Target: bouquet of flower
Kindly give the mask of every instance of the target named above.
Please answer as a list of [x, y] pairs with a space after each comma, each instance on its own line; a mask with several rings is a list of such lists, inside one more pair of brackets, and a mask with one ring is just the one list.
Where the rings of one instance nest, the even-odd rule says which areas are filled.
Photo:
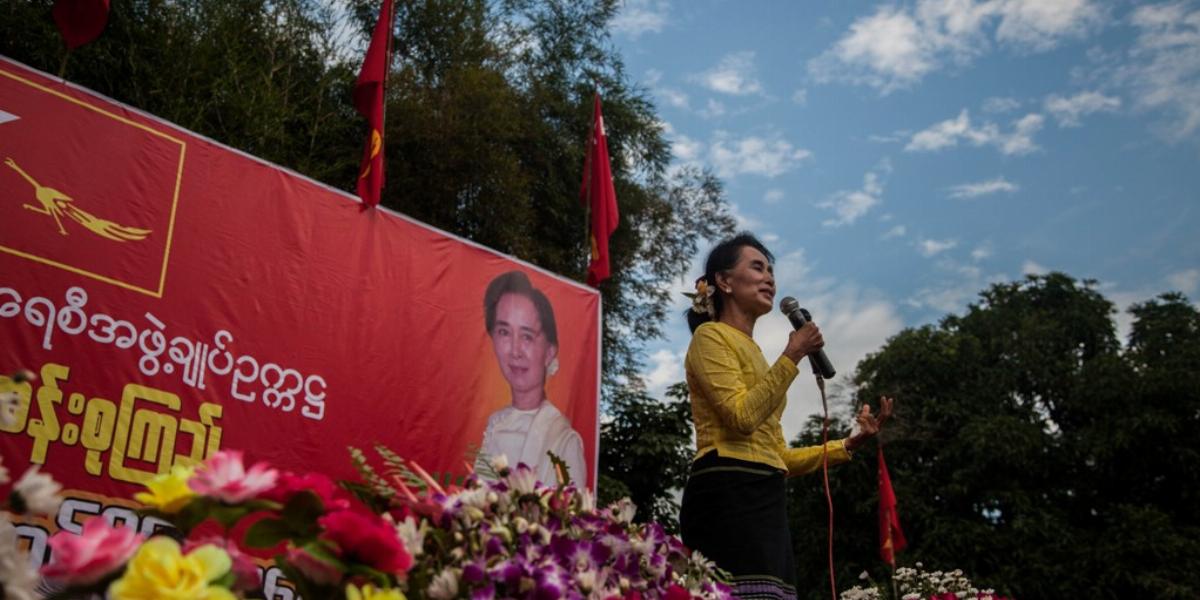
[[[384, 469], [375, 470], [361, 451], [351, 450], [365, 481], [338, 485], [324, 475], [285, 473], [260, 462], [247, 468], [239, 451], [221, 451], [196, 468], [177, 467], [152, 479], [135, 499], [147, 507], [144, 511], [174, 524], [177, 536], [157, 535], [148, 539], [122, 527], [113, 528], [102, 517], [86, 521], [80, 534], [62, 531], [51, 537], [52, 560], [41, 573], [61, 590], [51, 597], [70, 598], [99, 593], [115, 600], [149, 598], [227, 599], [261, 597], [258, 566], [242, 549], [271, 549], [275, 563], [299, 593], [310, 599], [382, 600], [472, 598], [618, 598], [721, 599], [731, 597], [721, 572], [655, 524], [633, 525], [634, 506], [627, 499], [599, 511], [590, 492], [563, 482], [553, 488], [540, 484], [526, 465], [509, 468], [502, 456], [491, 461], [493, 480], [471, 474], [456, 485], [443, 484], [416, 465], [381, 447]], [[20, 594], [4, 579], [5, 597], [34, 598]], [[0, 539], [0, 553], [16, 541]], [[222, 534], [206, 534], [217, 525]]]
[[[20, 515], [30, 514], [47, 516], [56, 514], [61, 503], [61, 486], [48, 475], [40, 472], [38, 465], [31, 465], [12, 485], [6, 496], [0, 499], [0, 510]], [[37, 573], [31, 566], [27, 553], [17, 550], [17, 529], [6, 519], [0, 516], [0, 598], [12, 600], [33, 600], [39, 578]], [[11, 426], [20, 405], [20, 399], [16, 391], [0, 391], [0, 424]], [[18, 382], [35, 380], [36, 376], [31, 372], [23, 370], [11, 375], [11, 380]], [[0, 462], [0, 487], [8, 486], [11, 481], [7, 468]]]
[[[951, 571], [925, 571], [922, 562], [917, 562], [914, 567], [900, 567], [894, 571], [891, 583], [894, 587], [887, 585], [881, 586], [873, 582], [866, 588], [856, 586], [844, 591], [840, 594], [840, 600], [898, 600], [892, 596], [893, 588], [901, 600], [1010, 600], [991, 589], [979, 589], [958, 569]], [[870, 581], [869, 574], [864, 571], [859, 578]]]

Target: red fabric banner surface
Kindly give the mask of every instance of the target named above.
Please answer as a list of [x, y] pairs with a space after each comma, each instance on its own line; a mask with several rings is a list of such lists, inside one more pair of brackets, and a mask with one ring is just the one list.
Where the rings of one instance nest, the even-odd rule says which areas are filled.
[[[39, 464], [67, 487], [71, 501], [42, 530], [76, 526], [90, 514], [122, 509], [140, 483], [178, 463], [197, 462], [219, 449], [242, 449], [250, 461], [266, 460], [283, 469], [355, 477], [346, 446], [386, 445], [431, 471], [461, 474], [472, 449], [480, 448], [490, 416], [511, 405], [517, 385], [542, 378], [550, 409], [566, 417], [558, 432], [582, 450], [583, 480], [594, 488], [597, 457], [600, 301], [597, 291], [385, 210], [363, 212], [353, 197], [0, 57], [0, 346], [0, 374], [26, 367], [40, 376], [35, 383], [17, 383], [0, 375], [0, 390], [17, 389], [22, 400], [15, 423], [0, 430], [0, 454], [15, 479], [29, 463]], [[485, 326], [485, 292], [496, 277], [514, 270], [528, 285], [499, 300], [493, 320], [519, 334], [523, 347], [490, 335]], [[535, 287], [548, 300], [549, 312], [520, 313]]]

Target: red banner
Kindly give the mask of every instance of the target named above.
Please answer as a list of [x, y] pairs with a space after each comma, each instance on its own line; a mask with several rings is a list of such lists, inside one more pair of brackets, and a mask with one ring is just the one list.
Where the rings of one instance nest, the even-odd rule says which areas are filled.
[[0, 362], [0, 373], [27, 367], [40, 376], [32, 385], [0, 377], [0, 390], [17, 389], [22, 400], [15, 423], [0, 430], [0, 452], [15, 478], [28, 463], [40, 464], [82, 501], [65, 505], [55, 524], [68, 527], [100, 509], [96, 498], [128, 497], [146, 480], [178, 463], [195, 463], [219, 449], [243, 449], [249, 460], [267, 460], [287, 470], [324, 472], [338, 479], [355, 476], [346, 447], [383, 443], [431, 471], [459, 473], [488, 433], [491, 445], [535, 455], [576, 452], [583, 472], [572, 475], [594, 487], [598, 437], [600, 302], [597, 291], [385, 210], [361, 211], [358, 199], [0, 57]]

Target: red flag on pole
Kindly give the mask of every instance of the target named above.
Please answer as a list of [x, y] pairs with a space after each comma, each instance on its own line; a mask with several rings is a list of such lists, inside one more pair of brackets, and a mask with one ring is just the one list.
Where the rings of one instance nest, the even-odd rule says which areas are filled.
[[618, 226], [618, 207], [611, 172], [605, 131], [601, 110], [601, 100], [597, 91], [594, 98], [593, 128], [588, 145], [580, 196], [583, 204], [591, 209], [590, 238], [591, 258], [588, 269], [587, 283], [595, 288], [610, 275], [608, 239]]
[[881, 559], [895, 568], [895, 553], [903, 549], [907, 544], [899, 523], [896, 498], [892, 486], [889, 473], [884, 458], [882, 444], [878, 448], [879, 499], [880, 553]]
[[109, 9], [109, 0], [56, 0], [52, 9], [52, 17], [69, 49], [73, 50], [96, 39], [102, 32], [106, 26]]
[[378, 19], [353, 92], [354, 108], [368, 120], [370, 132], [365, 144], [357, 185], [357, 193], [367, 207], [379, 205], [384, 179], [384, 163], [383, 140], [385, 108], [384, 101], [384, 84], [388, 69], [393, 17], [393, 0], [383, 0]]

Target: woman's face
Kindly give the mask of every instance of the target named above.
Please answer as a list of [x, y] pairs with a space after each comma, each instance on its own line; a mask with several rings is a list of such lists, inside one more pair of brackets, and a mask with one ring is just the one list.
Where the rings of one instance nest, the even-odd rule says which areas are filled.
[[773, 273], [773, 267], [762, 252], [750, 246], [743, 246], [740, 250], [740, 255], [738, 261], [733, 268], [717, 276], [718, 285], [726, 294], [726, 301], [736, 304], [745, 312], [756, 317], [769, 313], [773, 309], [775, 293], [775, 281]]
[[515, 394], [544, 388], [546, 369], [556, 356], [557, 348], [545, 337], [536, 307], [528, 297], [512, 293], [501, 296], [496, 306], [495, 320], [491, 336], [494, 350], [502, 373]]

